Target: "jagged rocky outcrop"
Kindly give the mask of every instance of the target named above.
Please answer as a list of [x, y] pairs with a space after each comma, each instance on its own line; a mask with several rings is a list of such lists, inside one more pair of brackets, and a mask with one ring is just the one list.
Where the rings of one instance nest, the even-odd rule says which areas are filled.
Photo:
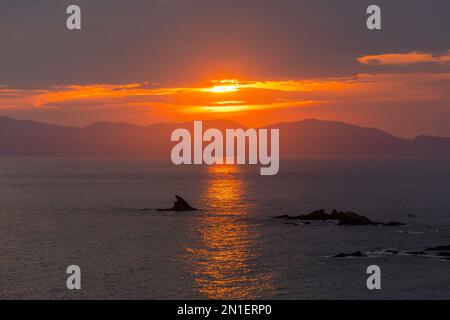
[[357, 257], [357, 258], [364, 257], [371, 257], [383, 255], [400, 256], [411, 256], [422, 257], [435, 258], [443, 260], [450, 260], [450, 245], [445, 245], [443, 246], [432, 247], [421, 251], [399, 251], [391, 249], [387, 249], [379, 248], [369, 251], [358, 251], [351, 253], [340, 253], [332, 257], [336, 258]]
[[330, 213], [328, 213], [324, 210], [317, 210], [305, 215], [296, 216], [284, 215], [275, 218], [282, 219], [293, 220], [316, 221], [322, 221], [333, 220], [338, 221], [338, 225], [372, 225], [395, 226], [401, 226], [406, 224], [395, 221], [385, 223], [381, 222], [375, 222], [364, 216], [350, 211], [345, 212], [334, 210]]
[[360, 251], [355, 251], [357, 252], [349, 253], [341, 253], [334, 256], [332, 257], [336, 258], [340, 258], [353, 257], [366, 257], [368, 256]]
[[424, 250], [426, 251], [450, 251], [450, 245], [441, 245], [443, 246], [431, 247]]
[[157, 209], [157, 211], [195, 211], [199, 209], [197, 209], [192, 207], [188, 204], [186, 200], [185, 200], [181, 197], [177, 195], [175, 195], [176, 199], [172, 208], [164, 209]]

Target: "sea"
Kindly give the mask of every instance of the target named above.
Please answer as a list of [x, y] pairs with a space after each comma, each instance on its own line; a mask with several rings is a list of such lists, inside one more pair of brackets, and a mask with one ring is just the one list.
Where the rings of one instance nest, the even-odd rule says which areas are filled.
[[[430, 254], [423, 255], [407, 253], [441, 245], [450, 245], [450, 158], [308, 158], [285, 160], [280, 163], [280, 173], [275, 176], [260, 176], [258, 166], [174, 166], [168, 162], [142, 158], [0, 158], [0, 299], [289, 299], [450, 299], [450, 260]], [[376, 221], [399, 221], [407, 224], [399, 227], [375, 226], [340, 226], [331, 221], [318, 221], [305, 224], [295, 220], [276, 219], [277, 216], [306, 214], [317, 209], [354, 211]], [[156, 208], [171, 208], [176, 195], [180, 195], [199, 210], [190, 212], [158, 212]], [[80, 266], [81, 273], [81, 290], [69, 290], [66, 283], [69, 276], [66, 269], [72, 265]], [[380, 267], [381, 290], [368, 290], [368, 267], [373, 265]], [[336, 254], [362, 251], [367, 257], [334, 258]]]

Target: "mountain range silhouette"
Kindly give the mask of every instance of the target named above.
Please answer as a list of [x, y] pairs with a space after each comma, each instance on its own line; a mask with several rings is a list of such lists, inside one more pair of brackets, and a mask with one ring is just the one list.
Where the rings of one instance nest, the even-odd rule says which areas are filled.
[[[0, 117], [0, 156], [146, 156], [158, 158], [165, 158], [170, 157], [170, 151], [175, 143], [170, 141], [170, 137], [173, 130], [179, 128], [192, 129], [193, 122], [163, 124], [163, 123], [146, 126], [141, 126], [124, 123], [100, 122], [81, 128], [56, 125], [24, 120], [17, 120], [5, 117]], [[419, 136], [413, 139], [400, 138], [374, 128], [366, 128], [339, 122], [310, 119], [294, 122], [276, 124], [267, 127], [280, 129], [280, 157], [327, 156], [441, 156], [450, 155], [450, 138], [426, 136]], [[204, 129], [211, 128], [225, 129], [246, 128], [233, 121], [212, 120], [203, 122]]]

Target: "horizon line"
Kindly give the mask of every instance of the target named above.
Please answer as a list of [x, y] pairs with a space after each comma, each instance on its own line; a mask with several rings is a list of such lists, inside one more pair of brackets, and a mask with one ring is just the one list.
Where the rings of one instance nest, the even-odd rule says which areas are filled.
[[20, 122], [28, 122], [52, 126], [56, 126], [65, 128], [84, 129], [99, 124], [126, 125], [144, 128], [160, 125], [173, 125], [194, 123], [194, 121], [202, 121], [207, 123], [216, 122], [230, 122], [240, 126], [242, 129], [259, 129], [267, 127], [268, 128], [278, 125], [299, 123], [301, 122], [312, 121], [332, 123], [355, 127], [363, 129], [371, 129], [376, 130], [397, 138], [408, 140], [413, 140], [422, 137], [428, 137], [450, 139], [450, 137], [444, 136], [439, 136], [423, 134], [418, 134], [412, 137], [404, 137], [393, 134], [385, 130], [375, 127], [365, 126], [352, 123], [335, 120], [312, 118], [307, 118], [290, 121], [281, 121], [259, 127], [248, 127], [236, 121], [228, 119], [219, 119], [197, 120], [178, 122], [157, 122], [144, 125], [128, 122], [120, 122], [99, 120], [83, 126], [79, 126], [67, 125], [42, 121], [23, 119], [19, 119], [7, 116], [0, 115], [0, 120], [5, 119]]

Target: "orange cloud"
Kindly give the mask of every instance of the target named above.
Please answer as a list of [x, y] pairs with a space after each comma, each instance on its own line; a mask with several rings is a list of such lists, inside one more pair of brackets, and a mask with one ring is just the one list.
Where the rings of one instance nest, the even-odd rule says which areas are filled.
[[[45, 89], [30, 90], [9, 88], [0, 86], [0, 109], [19, 110], [33, 110], [42, 114], [52, 114], [53, 121], [80, 125], [90, 123], [93, 119], [131, 122], [145, 124], [163, 121], [186, 121], [202, 119], [225, 118], [237, 120], [246, 125], [261, 125], [282, 121], [290, 121], [305, 117], [332, 118], [344, 113], [351, 106], [357, 106], [366, 119], [370, 119], [374, 111], [373, 106], [416, 104], [421, 103], [427, 106], [438, 103], [450, 101], [448, 86], [450, 82], [450, 73], [406, 73], [363, 74], [339, 78], [318, 78], [312, 79], [251, 81], [235, 79], [212, 81], [202, 85], [165, 87], [158, 84], [141, 83], [119, 84], [102, 84], [57, 86]], [[332, 115], [329, 108], [339, 108]]]
[[322, 90], [341, 90], [352, 83], [350, 79], [321, 79], [317, 80], [260, 81], [248, 81], [228, 80], [212, 81], [210, 86], [176, 87], [159, 88], [145, 83], [141, 84], [135, 83], [119, 85], [105, 84], [57, 86], [46, 89], [32, 90], [17, 90], [0, 87], [0, 108], [9, 108], [18, 106], [31, 108], [52, 108], [72, 106], [107, 105], [125, 104], [129, 106], [151, 106], [157, 104], [176, 105], [188, 112], [199, 110], [203, 107], [205, 111], [215, 110], [222, 112], [236, 110], [246, 110], [275, 108], [283, 105], [302, 104], [306, 102], [310, 103], [310, 98], [305, 101], [299, 97], [293, 99], [293, 94], [311, 92]]
[[424, 53], [415, 51], [407, 53], [395, 53], [375, 55], [369, 55], [357, 58], [357, 61], [365, 65], [407, 65], [423, 63], [436, 63], [445, 64], [450, 63], [450, 49], [446, 54], [440, 55], [433, 55], [429, 53]]

